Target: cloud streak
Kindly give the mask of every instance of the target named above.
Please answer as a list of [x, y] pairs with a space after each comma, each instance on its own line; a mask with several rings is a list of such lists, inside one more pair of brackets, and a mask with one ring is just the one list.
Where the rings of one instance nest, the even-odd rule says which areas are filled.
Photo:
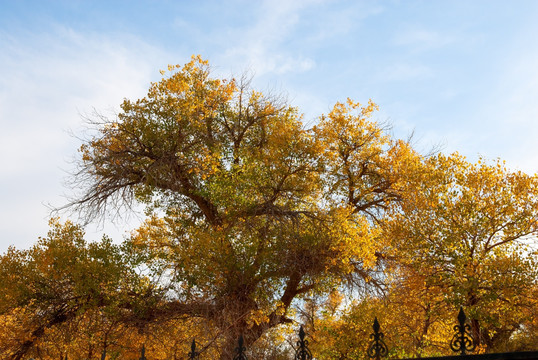
[[153, 74], [157, 73], [157, 59], [162, 52], [137, 39], [129, 37], [117, 38], [93, 34], [82, 34], [68, 28], [57, 27], [50, 33], [37, 35], [28, 33], [14, 37], [4, 33], [0, 34], [0, 48], [5, 50], [0, 57], [0, 66], [3, 70], [0, 79], [0, 121], [2, 129], [0, 133], [0, 148], [2, 171], [0, 183], [0, 195], [3, 205], [0, 209], [2, 244], [0, 251], [10, 244], [25, 247], [46, 233], [49, 211], [44, 203], [60, 205], [65, 201], [60, 195], [66, 191], [62, 187], [62, 180], [70, 166], [68, 161], [76, 152], [79, 142], [68, 134], [71, 129], [76, 133], [80, 131], [82, 121], [78, 113], [89, 113], [94, 108], [102, 110], [118, 107], [124, 97], [139, 97], [144, 95]]
[[234, 30], [226, 36], [233, 39], [234, 45], [226, 50], [223, 57], [227, 62], [236, 64], [238, 60], [242, 65], [255, 70], [257, 77], [272, 73], [280, 75], [288, 73], [309, 71], [316, 66], [315, 61], [311, 58], [297, 54], [283, 46], [293, 35], [295, 26], [299, 23], [301, 12], [307, 7], [319, 3], [319, 1], [299, 1], [295, 2], [283, 1], [265, 1], [262, 6], [257, 9], [256, 14], [257, 20], [249, 25]]

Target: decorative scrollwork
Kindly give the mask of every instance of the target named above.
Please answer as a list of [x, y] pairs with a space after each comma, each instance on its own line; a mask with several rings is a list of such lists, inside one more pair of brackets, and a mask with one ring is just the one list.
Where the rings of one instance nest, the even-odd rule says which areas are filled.
[[196, 344], [194, 338], [191, 345], [191, 352], [188, 353], [188, 358], [194, 360], [199, 359], [200, 352], [196, 352]]
[[450, 343], [450, 348], [455, 352], [460, 352], [461, 355], [464, 355], [468, 352], [472, 352], [475, 348], [475, 344], [473, 340], [472, 336], [470, 332], [471, 328], [468, 324], [465, 323], [466, 317], [462, 307], [460, 307], [458, 318], [459, 325], [454, 325], [454, 331], [456, 331]]
[[248, 359], [244, 353], [245, 350], [246, 352], [246, 348], [244, 346], [244, 340], [242, 335], [241, 335], [238, 340], [238, 347], [234, 350], [236, 351], [236, 355], [234, 356], [233, 360], [248, 360]]
[[305, 340], [305, 333], [303, 328], [301, 324], [299, 332], [299, 336], [300, 340], [298, 341], [297, 342], [297, 349], [295, 353], [295, 360], [312, 360], [312, 354], [308, 348], [308, 340]]
[[374, 321], [373, 326], [374, 333], [370, 335], [371, 342], [368, 348], [367, 353], [368, 357], [374, 359], [378, 360], [382, 357], [386, 357], [388, 354], [388, 348], [383, 340], [384, 334], [378, 330], [380, 330], [380, 325], [376, 317]]

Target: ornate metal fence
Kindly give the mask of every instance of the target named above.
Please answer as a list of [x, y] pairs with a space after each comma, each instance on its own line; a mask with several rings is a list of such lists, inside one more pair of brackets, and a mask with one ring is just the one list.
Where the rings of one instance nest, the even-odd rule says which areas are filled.
[[[538, 360], [538, 351], [485, 354], [471, 354], [474, 350], [476, 345], [470, 333], [471, 328], [466, 322], [466, 316], [461, 306], [457, 318], [459, 324], [454, 326], [455, 333], [452, 338], [450, 344], [450, 350], [460, 354], [454, 356], [432, 357], [422, 358], [422, 360]], [[370, 336], [370, 341], [366, 352], [369, 359], [378, 360], [388, 356], [389, 350], [384, 341], [384, 335], [376, 317], [373, 323], [373, 332]], [[299, 339], [296, 343], [296, 347], [294, 351], [294, 360], [310, 360], [315, 359], [308, 347], [308, 340], [305, 340], [306, 334], [301, 325], [298, 333]], [[243, 336], [241, 334], [238, 341], [233, 360], [249, 360], [246, 354], [246, 348]], [[194, 360], [200, 360], [200, 353], [196, 349], [197, 345], [194, 339], [191, 344], [191, 350], [187, 355], [187, 359]], [[139, 360], [149, 360], [145, 355], [146, 350], [143, 344], [141, 351]], [[106, 360], [106, 349], [101, 356], [101, 360]], [[63, 360], [68, 360], [67, 354]]]
[[[453, 356], [431, 357], [420, 358], [422, 360], [538, 360], [538, 351], [482, 354], [469, 354], [475, 350], [476, 345], [470, 332], [471, 328], [466, 322], [466, 316], [461, 306], [457, 318], [459, 323], [453, 327], [455, 333], [450, 342], [450, 350], [460, 354]], [[379, 358], [388, 356], [388, 348], [383, 340], [384, 334], [378, 330], [381, 329], [376, 317], [373, 326], [374, 333], [370, 337], [371, 341], [367, 351], [367, 354], [370, 359], [381, 360]], [[412, 360], [410, 359], [402, 359], [405, 360]]]

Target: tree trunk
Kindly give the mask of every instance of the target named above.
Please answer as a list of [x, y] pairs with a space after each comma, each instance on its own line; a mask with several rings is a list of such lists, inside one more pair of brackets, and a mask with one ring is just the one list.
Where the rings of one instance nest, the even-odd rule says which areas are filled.
[[480, 346], [481, 342], [481, 331], [479, 321], [476, 319], [471, 319], [471, 333], [476, 346]]

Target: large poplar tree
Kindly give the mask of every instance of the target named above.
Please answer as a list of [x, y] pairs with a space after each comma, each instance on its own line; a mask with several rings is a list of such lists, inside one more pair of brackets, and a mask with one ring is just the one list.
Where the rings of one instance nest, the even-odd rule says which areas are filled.
[[203, 318], [219, 329], [222, 359], [229, 358], [240, 334], [251, 344], [270, 328], [293, 320], [287, 315], [293, 301], [312, 291], [324, 292], [338, 285], [342, 279], [359, 282], [367, 278], [376, 260], [376, 220], [388, 205], [399, 198], [399, 179], [409, 159], [415, 156], [406, 142], [393, 140], [380, 125], [368, 119], [377, 107], [372, 103], [362, 106], [349, 100], [346, 104], [339, 103], [312, 128], [306, 127], [298, 110], [280, 99], [252, 90], [247, 82], [212, 77], [208, 63], [197, 56], [184, 66], [171, 66], [169, 75], [151, 86], [146, 97], [135, 101], [125, 100], [118, 118], [97, 123], [98, 134], [82, 145], [80, 168], [74, 181], [82, 191], [72, 205], [90, 218], [119, 211], [136, 203], [145, 205], [148, 218], [129, 240], [133, 253], [139, 255], [150, 271], [161, 296], [146, 316], [148, 321], [181, 315]]

